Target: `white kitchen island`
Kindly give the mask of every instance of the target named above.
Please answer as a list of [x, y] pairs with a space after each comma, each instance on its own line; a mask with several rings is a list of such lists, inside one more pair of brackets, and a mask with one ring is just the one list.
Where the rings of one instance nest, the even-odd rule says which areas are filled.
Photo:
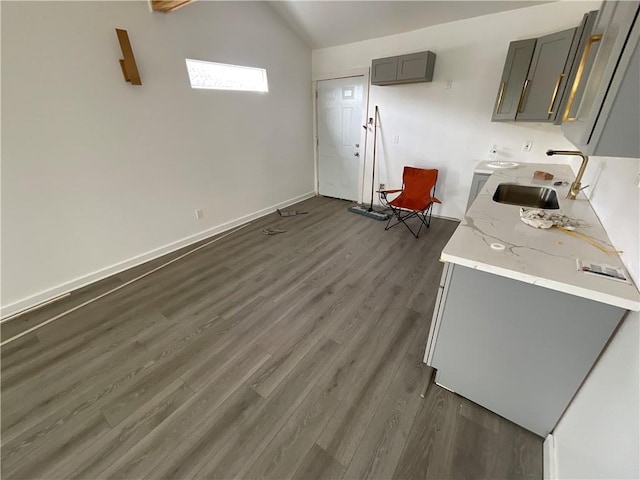
[[[640, 310], [640, 295], [635, 285], [585, 274], [577, 270], [576, 258], [622, 267], [618, 254], [605, 253], [584, 240], [555, 229], [547, 230], [536, 229], [525, 224], [519, 218], [520, 207], [493, 202], [492, 197], [499, 183], [546, 186], [557, 190], [561, 213], [580, 220], [587, 225], [577, 230], [611, 247], [605, 232], [584, 194], [573, 200], [565, 199], [569, 186], [554, 187], [553, 182], [561, 180], [573, 181], [573, 174], [567, 165], [524, 164], [515, 169], [494, 171], [441, 254], [445, 267], [435, 308], [425, 355], [425, 362], [437, 369], [436, 378], [437, 383], [542, 436], [546, 436], [552, 430], [627, 310]], [[543, 170], [554, 174], [553, 181], [533, 181], [535, 170]], [[492, 244], [504, 245], [504, 250], [493, 249]]]

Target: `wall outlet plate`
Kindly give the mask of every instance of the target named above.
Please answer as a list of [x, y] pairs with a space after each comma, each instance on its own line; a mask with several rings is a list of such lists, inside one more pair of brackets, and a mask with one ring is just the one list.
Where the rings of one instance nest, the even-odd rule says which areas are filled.
[[379, 190], [384, 190], [386, 188], [386, 184], [384, 183], [380, 183], [379, 186]]
[[202, 209], [198, 209], [196, 210], [195, 211], [195, 216], [197, 220], [199, 220], [203, 218], [204, 216], [203, 210]]

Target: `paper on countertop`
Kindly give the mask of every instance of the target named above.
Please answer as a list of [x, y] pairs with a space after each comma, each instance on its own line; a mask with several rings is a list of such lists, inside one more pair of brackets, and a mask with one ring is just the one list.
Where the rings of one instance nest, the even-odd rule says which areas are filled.
[[578, 271], [588, 274], [598, 276], [600, 277], [630, 284], [629, 276], [627, 274], [624, 269], [601, 263], [589, 261], [584, 261], [580, 259], [576, 259], [577, 267]]

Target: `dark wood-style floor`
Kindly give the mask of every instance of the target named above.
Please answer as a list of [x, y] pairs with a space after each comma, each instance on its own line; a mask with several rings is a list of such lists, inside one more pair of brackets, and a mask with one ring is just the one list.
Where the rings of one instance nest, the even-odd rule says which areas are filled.
[[[542, 478], [542, 439], [466, 400], [433, 384], [423, 400], [419, 395], [433, 372], [421, 362], [441, 271], [439, 253], [458, 223], [437, 218], [417, 241], [401, 225], [385, 233], [383, 223], [347, 212], [347, 202], [319, 197], [294, 206], [310, 214], [286, 218], [271, 215], [151, 275], [3, 347], [2, 352], [2, 475], [3, 479], [66, 478], [236, 478], [309, 479]], [[84, 289], [63, 301], [3, 325], [3, 339], [162, 263], [158, 260]], [[281, 227], [288, 232], [268, 237], [260, 233], [264, 227]]]

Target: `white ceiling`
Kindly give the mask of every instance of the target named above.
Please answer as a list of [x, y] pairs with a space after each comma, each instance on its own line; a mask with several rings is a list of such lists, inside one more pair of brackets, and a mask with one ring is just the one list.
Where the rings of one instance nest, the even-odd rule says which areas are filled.
[[396, 1], [376, 0], [354, 1], [278, 0], [268, 2], [271, 6], [311, 48], [322, 48], [396, 34], [435, 25], [509, 10], [528, 7], [549, 2], [545, 1], [512, 0], [484, 1], [486, 0], [466, 1], [451, 0], [447, 1]]

